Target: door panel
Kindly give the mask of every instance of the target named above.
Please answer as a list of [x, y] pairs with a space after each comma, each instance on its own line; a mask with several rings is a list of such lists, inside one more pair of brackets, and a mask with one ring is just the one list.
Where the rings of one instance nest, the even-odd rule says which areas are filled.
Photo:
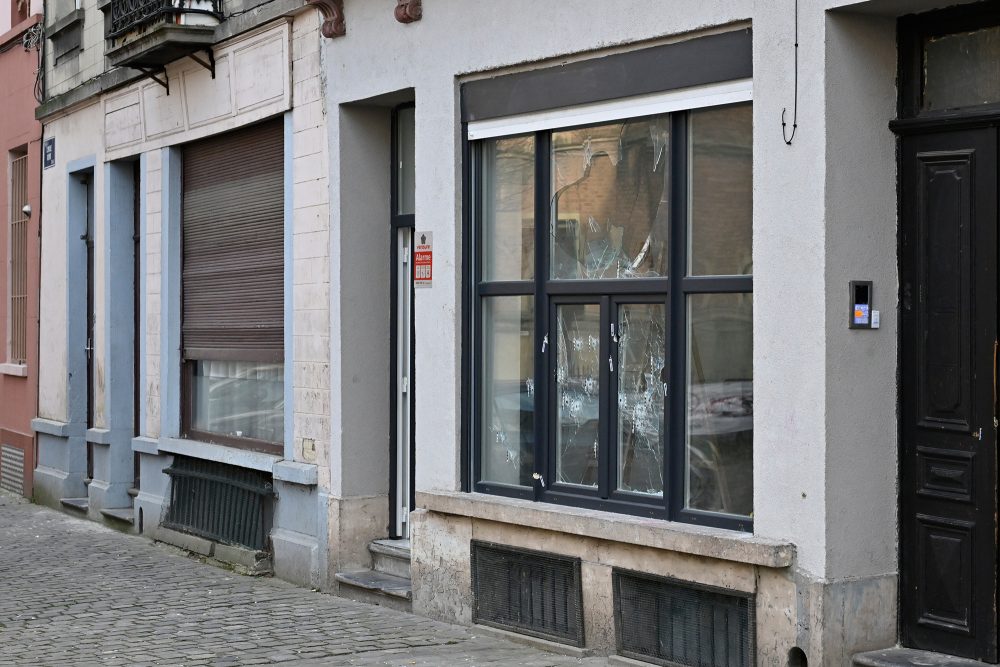
[[413, 288], [410, 256], [413, 232], [410, 227], [400, 227], [396, 232], [396, 251], [397, 263], [395, 294], [395, 391], [393, 402], [395, 410], [394, 474], [394, 537], [409, 538], [408, 519], [413, 497], [412, 478], [412, 346], [412, 292]]
[[900, 247], [901, 289], [901, 597], [900, 604], [902, 643], [907, 646], [992, 661], [996, 661], [996, 428], [994, 418], [994, 347], [997, 331], [997, 130], [988, 128], [905, 137], [902, 141]]

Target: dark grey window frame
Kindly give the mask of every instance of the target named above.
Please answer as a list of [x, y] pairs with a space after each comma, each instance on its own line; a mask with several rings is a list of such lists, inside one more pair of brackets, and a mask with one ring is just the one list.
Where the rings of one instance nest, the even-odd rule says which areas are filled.
[[[671, 114], [671, 174], [670, 268], [668, 277], [622, 281], [549, 281], [548, 248], [550, 177], [549, 155], [551, 133], [571, 128], [535, 132], [535, 279], [527, 283], [482, 282], [478, 243], [480, 142], [468, 140], [468, 122], [472, 121], [752, 77], [752, 47], [750, 30], [742, 30], [546, 69], [471, 82], [462, 86], [463, 138], [463, 257], [463, 378], [462, 469], [464, 490], [752, 532], [753, 519], [685, 508], [685, 430], [682, 426], [685, 408], [687, 324], [686, 299], [690, 293], [753, 293], [752, 276], [687, 276], [688, 161], [688, 112]], [[551, 414], [548, 360], [538, 349], [549, 322], [552, 304], [567, 300], [602, 303], [602, 331], [606, 331], [611, 309], [619, 298], [631, 302], [662, 302], [666, 307], [668, 340], [666, 344], [671, 390], [665, 401], [666, 424], [680, 424], [668, 429], [664, 440], [666, 492], [660, 497], [614, 491], [615, 451], [608, 437], [601, 442], [599, 482], [597, 492], [552, 483], [555, 451], [550, 444]], [[548, 486], [535, 482], [531, 488], [485, 482], [480, 478], [481, 405], [482, 387], [478, 375], [483, 352], [480, 332], [482, 297], [503, 295], [535, 297], [535, 400], [534, 441], [535, 471], [540, 471]], [[602, 379], [602, 397], [609, 389]]]

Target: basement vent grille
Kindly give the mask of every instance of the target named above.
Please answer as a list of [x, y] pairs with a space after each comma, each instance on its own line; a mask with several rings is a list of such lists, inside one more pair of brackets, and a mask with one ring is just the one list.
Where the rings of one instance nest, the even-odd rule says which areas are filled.
[[171, 466], [163, 470], [171, 477], [171, 500], [163, 526], [168, 528], [197, 535], [215, 541], [239, 545], [256, 550], [266, 550], [271, 521], [273, 489], [271, 475], [258, 471], [176, 455]]
[[754, 664], [755, 646], [754, 597], [750, 595], [715, 589], [637, 573], [614, 570], [615, 616], [619, 651], [621, 655], [664, 665], [679, 665], [697, 667], [749, 667]]
[[582, 646], [583, 642], [582, 595], [579, 559], [559, 556], [489, 543], [472, 541], [472, 572], [474, 603], [473, 616], [474, 622], [542, 638]]
[[0, 489], [24, 496], [24, 453], [21, 449], [5, 445], [0, 445]]

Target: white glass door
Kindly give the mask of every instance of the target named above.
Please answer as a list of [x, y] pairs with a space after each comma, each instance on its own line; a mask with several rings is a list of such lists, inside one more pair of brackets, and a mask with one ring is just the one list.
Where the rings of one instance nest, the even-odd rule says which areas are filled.
[[411, 460], [412, 438], [412, 272], [411, 265], [412, 229], [406, 227], [397, 229], [396, 309], [395, 346], [396, 359], [395, 434], [395, 535], [401, 538], [409, 538], [408, 519], [412, 494], [412, 465]]

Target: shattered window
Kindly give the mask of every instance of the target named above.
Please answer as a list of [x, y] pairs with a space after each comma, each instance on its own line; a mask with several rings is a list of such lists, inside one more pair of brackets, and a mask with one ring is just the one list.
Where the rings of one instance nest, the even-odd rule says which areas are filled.
[[746, 530], [752, 526], [752, 145], [751, 104], [745, 103], [483, 140], [473, 144], [475, 271], [474, 366], [475, 415], [474, 477], [477, 490]]

